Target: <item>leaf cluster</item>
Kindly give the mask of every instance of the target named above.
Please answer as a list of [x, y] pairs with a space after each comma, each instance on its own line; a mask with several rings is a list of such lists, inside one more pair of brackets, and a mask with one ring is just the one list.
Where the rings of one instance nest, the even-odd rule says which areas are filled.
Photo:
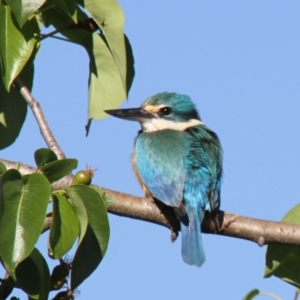
[[[73, 293], [78, 286], [95, 270], [103, 258], [107, 249], [109, 238], [109, 225], [105, 201], [102, 193], [89, 186], [78, 184], [71, 185], [64, 190], [52, 192], [51, 183], [60, 179], [69, 174], [77, 165], [77, 159], [68, 159], [58, 160], [54, 152], [48, 149], [40, 149], [35, 152], [35, 160], [38, 168], [36, 173], [22, 176], [17, 169], [6, 170], [4, 165], [0, 163], [0, 237], [0, 254], [1, 262], [8, 274], [7, 278], [2, 280], [0, 288], [0, 293], [10, 287], [20, 288], [33, 299], [48, 299], [49, 291], [60, 289], [65, 284], [70, 272], [70, 283], [67, 289]], [[50, 272], [46, 260], [35, 246], [43, 230], [44, 220], [52, 216], [52, 220], [48, 240], [48, 255], [53, 259], [59, 259], [60, 263]], [[69, 263], [62, 259], [71, 249], [77, 240], [77, 244], [74, 258]], [[51, 211], [46, 213], [50, 205]]]
[[[34, 61], [42, 43], [47, 38], [55, 38], [85, 47], [90, 60], [89, 67], [89, 80], [88, 121], [87, 133], [92, 119], [100, 119], [106, 116], [104, 110], [117, 107], [126, 99], [134, 77], [134, 62], [131, 47], [129, 41], [123, 32], [124, 20], [124, 13], [116, 0], [105, 0], [101, 1], [91, 0], [6, 0], [0, 2], [0, 70], [1, 74], [0, 87], [0, 150], [12, 144], [18, 136], [26, 117], [27, 106], [17, 88], [16, 81], [19, 76], [30, 90], [33, 84], [34, 70]], [[43, 34], [43, 28], [51, 25], [56, 29], [52, 33]]]

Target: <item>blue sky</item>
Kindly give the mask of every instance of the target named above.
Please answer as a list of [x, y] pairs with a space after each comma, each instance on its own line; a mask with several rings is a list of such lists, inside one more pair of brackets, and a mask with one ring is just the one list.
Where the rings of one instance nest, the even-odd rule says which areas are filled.
[[[190, 95], [196, 104], [203, 121], [220, 136], [224, 152], [224, 174], [221, 208], [226, 211], [246, 216], [271, 220], [280, 220], [284, 214], [299, 202], [300, 154], [299, 130], [300, 92], [300, 1], [294, 1], [145, 1], [131, 1], [121, 0], [126, 17], [125, 31], [131, 42], [135, 58], [136, 76], [127, 102], [121, 106], [126, 108], [139, 106], [144, 99], [158, 92], [171, 91]], [[188, 266], [181, 260], [181, 239], [172, 244], [169, 239], [170, 233], [167, 229], [140, 221], [110, 215], [111, 239], [106, 257], [97, 270], [80, 288], [80, 299], [240, 299], [249, 291], [254, 288], [272, 292], [284, 299], [292, 299], [295, 291], [293, 287], [275, 278], [263, 279], [266, 247], [261, 247], [251, 242], [213, 235], [203, 234], [207, 262], [200, 268]], [[68, 157], [79, 159], [79, 166], [82, 170], [87, 163], [98, 170], [93, 182], [104, 187], [140, 196], [142, 192], [133, 175], [130, 159], [135, 135], [139, 128], [137, 123], [127, 122], [110, 117], [101, 121], [93, 122], [89, 137], [85, 137], [84, 127], [87, 117], [87, 97], [88, 59], [86, 53], [78, 46], [52, 39], [44, 40], [37, 60], [33, 94], [41, 104], [50, 125], [58, 141]], [[1, 153], [1, 157], [34, 165], [33, 154], [36, 149], [45, 146], [30, 110], [26, 122], [16, 143]], [[46, 236], [39, 244], [41, 249], [46, 249]]]

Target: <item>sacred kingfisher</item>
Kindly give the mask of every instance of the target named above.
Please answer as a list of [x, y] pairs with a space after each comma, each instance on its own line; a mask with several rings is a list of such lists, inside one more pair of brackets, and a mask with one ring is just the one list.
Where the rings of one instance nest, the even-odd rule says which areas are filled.
[[106, 113], [116, 117], [128, 120], [138, 121], [142, 127], [135, 140], [135, 146], [132, 160], [136, 176], [144, 191], [146, 196], [152, 196], [167, 205], [173, 207], [181, 223], [182, 241], [182, 257], [187, 264], [200, 266], [206, 261], [201, 236], [201, 223], [204, 217], [205, 211], [216, 211], [220, 205], [220, 195], [222, 171], [222, 149], [218, 136], [202, 122], [194, 105], [189, 96], [173, 93], [164, 92], [155, 95], [145, 100], [139, 108], [126, 109], [106, 110]]

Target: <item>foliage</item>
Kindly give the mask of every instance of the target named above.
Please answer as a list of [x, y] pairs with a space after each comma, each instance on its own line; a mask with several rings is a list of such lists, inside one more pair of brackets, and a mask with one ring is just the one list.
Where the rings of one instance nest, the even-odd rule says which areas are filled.
[[[35, 158], [38, 168], [35, 173], [22, 176], [17, 169], [6, 170], [1, 163], [0, 198], [0, 236], [0, 253], [1, 261], [9, 275], [9, 282], [15, 287], [20, 288], [34, 299], [48, 299], [48, 295], [51, 289], [55, 290], [62, 287], [71, 270], [71, 290], [73, 291], [94, 271], [104, 257], [109, 242], [109, 226], [105, 201], [102, 193], [88, 186], [81, 184], [74, 184], [64, 190], [51, 192], [51, 181], [62, 178], [77, 166], [77, 160], [71, 159], [57, 160], [56, 156], [50, 149], [40, 149], [35, 152]], [[54, 259], [60, 259], [60, 263], [53, 271], [51, 276], [45, 259], [35, 246], [43, 229], [45, 217], [53, 216], [48, 241], [48, 252], [50, 257]], [[78, 243], [73, 261], [68, 263], [61, 259], [73, 246], [78, 238]], [[46, 213], [49, 202], [52, 209], [52, 213]], [[0, 288], [5, 289], [3, 283]]]
[[[0, 260], [7, 273], [6, 278], [1, 280], [0, 291], [0, 299], [6, 299], [14, 288], [20, 288], [32, 299], [48, 299], [50, 290], [60, 290], [67, 282], [68, 290], [59, 292], [54, 299], [70, 299], [74, 297], [74, 291], [97, 267], [104, 257], [109, 242], [109, 226], [106, 207], [113, 202], [101, 189], [89, 186], [93, 175], [93, 170], [80, 171], [70, 186], [64, 190], [52, 192], [51, 184], [70, 174], [77, 166], [77, 159], [58, 159], [55, 153], [48, 149], [38, 149], [34, 156], [37, 167], [36, 173], [22, 176], [18, 170], [14, 169], [7, 170], [4, 164], [0, 163]], [[1, 72], [0, 89], [0, 149], [10, 146], [17, 138], [25, 120], [27, 112], [27, 105], [20, 92], [19, 82], [23, 82], [30, 92], [33, 84], [34, 72], [34, 61], [43, 41], [48, 38], [56, 38], [79, 45], [85, 48], [90, 59], [89, 66], [88, 132], [91, 120], [105, 117], [105, 109], [119, 106], [128, 95], [134, 76], [134, 63], [131, 46], [128, 39], [123, 32], [124, 20], [124, 13], [116, 0], [0, 0], [0, 68]], [[38, 240], [46, 225], [48, 218], [52, 218], [48, 241], [48, 255], [53, 259], [59, 259], [59, 263], [50, 274], [46, 260], [35, 247]], [[78, 241], [73, 261], [62, 259]], [[51, 26], [55, 29], [47, 34], [42, 34], [45, 26]], [[68, 275], [72, 279], [68, 285]], [[51, 211], [46, 213], [50, 205]]]
[[[1, 71], [0, 90], [0, 149], [7, 147], [13, 143], [18, 136], [26, 117], [27, 106], [15, 86], [14, 82], [19, 76], [30, 90], [33, 82], [34, 71], [33, 64], [43, 39], [54, 37], [83, 46], [86, 50], [90, 60], [88, 115], [90, 125], [92, 119], [99, 119], [105, 117], [104, 109], [118, 107], [127, 96], [133, 80], [134, 72], [132, 50], [129, 41], [123, 32], [124, 14], [117, 1], [113, 0], [96, 1], [92, 0], [21, 0], [17, 1], [8, 0], [0, 2], [0, 67]], [[42, 33], [43, 26], [49, 26], [51, 25], [57, 29], [47, 35]], [[60, 37], [55, 36], [60, 33]]]
[[[295, 246], [283, 245], [277, 244], [273, 244], [268, 246], [266, 254], [266, 261], [265, 272], [264, 277], [269, 277], [273, 275], [293, 285], [298, 288], [300, 288], [300, 248]], [[283, 217], [282, 222], [294, 224], [300, 224], [300, 203], [293, 208]]]

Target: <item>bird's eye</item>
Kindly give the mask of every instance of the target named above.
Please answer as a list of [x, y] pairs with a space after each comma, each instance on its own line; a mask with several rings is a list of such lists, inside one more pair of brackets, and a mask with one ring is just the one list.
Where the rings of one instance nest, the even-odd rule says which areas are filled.
[[171, 114], [171, 108], [169, 107], [164, 107], [160, 109], [161, 114], [166, 116]]

